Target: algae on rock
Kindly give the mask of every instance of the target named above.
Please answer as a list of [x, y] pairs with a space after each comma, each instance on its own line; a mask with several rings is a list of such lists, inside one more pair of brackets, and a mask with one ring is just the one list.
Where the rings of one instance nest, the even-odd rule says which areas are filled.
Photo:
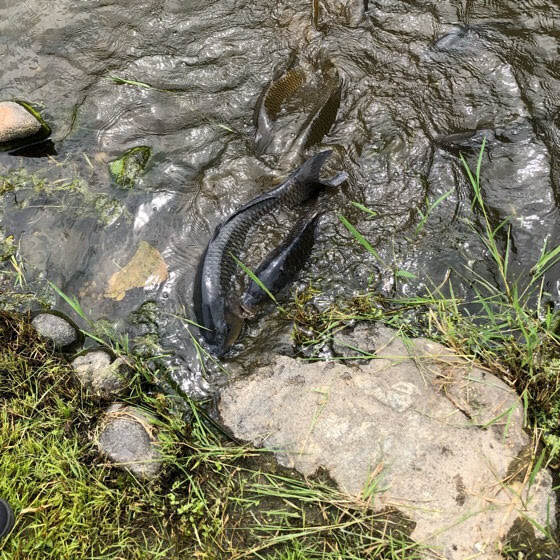
[[[32, 173], [23, 168], [12, 170], [0, 167], [0, 196], [10, 192], [16, 192], [22, 190], [29, 190], [38, 195], [46, 195], [53, 198], [56, 204], [51, 207], [59, 207], [61, 212], [71, 208], [76, 212], [83, 215], [94, 214], [98, 222], [106, 226], [113, 224], [125, 211], [124, 205], [119, 201], [110, 197], [106, 193], [92, 192], [86, 180], [80, 175], [76, 169], [70, 168], [71, 177], [60, 180], [51, 179], [42, 175], [47, 173], [47, 169]], [[31, 202], [32, 198], [28, 197], [17, 204], [23, 208]], [[66, 166], [62, 168], [67, 171]]]
[[137, 178], [143, 174], [151, 154], [151, 148], [147, 146], [138, 146], [125, 151], [121, 157], [109, 163], [109, 169], [112, 176], [116, 183], [120, 186], [129, 189], [134, 187], [136, 182]]
[[0, 262], [8, 259], [13, 256], [16, 252], [16, 248], [13, 235], [5, 236], [1, 227], [0, 228]]

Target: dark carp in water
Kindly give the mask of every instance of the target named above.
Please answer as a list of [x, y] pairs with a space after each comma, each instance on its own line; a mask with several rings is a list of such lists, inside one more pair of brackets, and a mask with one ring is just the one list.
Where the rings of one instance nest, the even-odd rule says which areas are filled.
[[[306, 216], [299, 221], [281, 245], [272, 251], [268, 255], [255, 271], [255, 275], [272, 295], [277, 294], [292, 281], [308, 259], [313, 247], [315, 238], [315, 230], [321, 214], [315, 212], [310, 216]], [[257, 309], [269, 296], [261, 286], [251, 279], [241, 299], [241, 309], [249, 315], [253, 315]]]
[[261, 95], [255, 109], [254, 122], [256, 130], [255, 137], [256, 153], [264, 153], [272, 138], [272, 122], [277, 118], [283, 104], [290, 97], [305, 83], [305, 75], [302, 69], [296, 68], [289, 71], [271, 82]]
[[257, 197], [238, 210], [217, 228], [199, 263], [194, 285], [194, 310], [201, 334], [213, 353], [219, 356], [223, 355], [238, 336], [242, 323], [239, 311], [239, 304], [233, 301], [233, 280], [236, 270], [236, 262], [232, 255], [239, 255], [251, 226], [255, 224], [261, 217], [281, 205], [295, 206], [309, 199], [325, 187], [336, 186], [344, 174], [339, 174], [332, 182], [320, 181], [319, 176], [322, 166], [331, 153], [329, 149], [310, 158], [290, 175], [284, 182], [274, 189]]
[[304, 123], [298, 135], [303, 148], [308, 148], [319, 143], [330, 130], [336, 119], [341, 100], [342, 84], [336, 84], [332, 83], [327, 85], [323, 94], [316, 105], [315, 109]]
[[[270, 252], [256, 270], [255, 274], [260, 281], [273, 296], [279, 292], [291, 282], [304, 265], [310, 255], [315, 239], [315, 228], [322, 213], [315, 211], [309, 213], [301, 219], [291, 231], [281, 245]], [[249, 316], [253, 315], [257, 309], [269, 296], [254, 280], [251, 279], [241, 299], [241, 309]], [[348, 175], [345, 171], [340, 173], [328, 180], [321, 181], [325, 185], [331, 187], [337, 187], [348, 179]]]

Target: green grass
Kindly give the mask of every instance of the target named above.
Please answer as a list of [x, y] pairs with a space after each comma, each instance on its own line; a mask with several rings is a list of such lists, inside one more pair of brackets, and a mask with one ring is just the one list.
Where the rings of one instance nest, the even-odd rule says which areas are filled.
[[[44, 558], [168, 558], [170, 551], [178, 553], [185, 548], [170, 521], [174, 517], [164, 485], [158, 483], [144, 483], [119, 470], [110, 468], [97, 454], [92, 438], [103, 404], [87, 397], [75, 383], [68, 366], [39, 341], [30, 325], [17, 316], [1, 313], [0, 318], [0, 474], [0, 495], [11, 503], [16, 513], [16, 524], [8, 539], [0, 541], [0, 558], [8, 560]], [[168, 425], [161, 450], [170, 464], [175, 460], [176, 442], [171, 445], [173, 433]]]
[[[323, 474], [307, 481], [290, 470], [279, 467], [269, 452], [253, 450], [227, 439], [196, 403], [175, 396], [162, 394], [151, 382], [151, 374], [142, 362], [136, 361], [136, 373], [131, 382], [131, 393], [124, 401], [148, 410], [156, 419], [164, 465], [160, 477], [147, 483], [109, 464], [99, 456], [94, 441], [98, 421], [108, 404], [89, 396], [74, 380], [68, 364], [37, 338], [26, 317], [0, 311], [0, 495], [14, 506], [17, 523], [9, 536], [0, 542], [0, 560], [71, 559], [179, 559], [196, 557], [206, 560], [248, 558], [354, 559], [361, 558], [412, 560], [419, 557], [420, 546], [409, 540], [410, 522], [393, 512], [374, 513], [370, 505], [376, 493], [369, 490], [362, 499], [353, 499], [337, 491]], [[106, 343], [116, 349], [109, 338]]]

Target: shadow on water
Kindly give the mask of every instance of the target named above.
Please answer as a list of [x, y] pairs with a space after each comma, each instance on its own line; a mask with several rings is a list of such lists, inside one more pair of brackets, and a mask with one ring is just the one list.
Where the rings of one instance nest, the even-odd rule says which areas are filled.
[[[515, 269], [531, 267], [545, 239], [550, 246], [559, 243], [559, 118], [557, 104], [560, 83], [555, 22], [560, 19], [560, 7], [535, 0], [475, 3], [446, 0], [377, 2], [324, 0], [315, 14], [308, 3], [291, 0], [270, 4], [250, 1], [134, 2], [103, 3], [87, 8], [73, 0], [47, 4], [9, 0], [0, 6], [0, 42], [3, 64], [0, 85], [3, 99], [24, 97], [38, 106], [53, 129], [52, 143], [0, 156], [0, 172], [5, 179], [2, 191], [2, 231], [16, 239], [30, 285], [44, 286], [47, 279], [78, 298], [92, 319], [103, 318], [148, 343], [159, 337], [181, 388], [192, 394], [206, 394], [220, 378], [204, 379], [183, 316], [192, 318], [192, 281], [198, 259], [216, 225], [241, 204], [269, 189], [312, 152], [327, 148], [335, 151], [324, 173], [346, 169], [350, 181], [325, 201], [314, 252], [299, 281], [302, 285], [310, 280], [331, 299], [366, 287], [374, 270], [374, 285], [380, 292], [414, 294], [423, 288], [420, 278], [430, 278], [438, 285], [450, 269], [466, 263], [478, 273], [492, 274], [487, 254], [465, 220], [471, 220], [471, 193], [458, 156], [463, 152], [472, 164], [484, 136], [489, 144], [483, 164], [483, 190], [496, 223], [511, 215]], [[274, 138], [261, 155], [254, 142], [253, 112], [260, 95], [274, 77], [293, 65], [306, 74], [305, 88], [278, 113]], [[340, 87], [335, 124], [318, 145], [307, 147], [296, 139], [328, 76], [336, 76]], [[117, 184], [107, 165], [135, 146], [150, 146], [152, 153], [144, 172], [131, 187]], [[336, 214], [343, 213], [372, 242], [385, 262], [395, 261], [414, 276], [395, 287], [393, 277], [353, 243]], [[293, 224], [293, 216], [281, 214], [265, 221], [252, 243], [251, 254], [264, 253]], [[419, 233], [420, 208], [451, 190]], [[546, 288], [558, 302], [560, 272], [550, 272]], [[378, 212], [373, 218], [350, 204], [354, 200]], [[467, 282], [457, 292], [469, 292]]]
[[49, 156], [58, 156], [54, 143], [49, 140], [45, 141], [40, 143], [35, 144], [27, 145], [15, 150], [9, 152], [9, 155], [14, 156], [18, 156], [28, 158], [45, 158]]

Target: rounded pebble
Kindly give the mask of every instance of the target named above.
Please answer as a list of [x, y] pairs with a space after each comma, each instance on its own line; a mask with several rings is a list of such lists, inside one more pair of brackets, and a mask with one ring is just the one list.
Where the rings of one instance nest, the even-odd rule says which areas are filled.
[[126, 379], [127, 373], [130, 369], [130, 364], [125, 358], [120, 357], [113, 361], [112, 356], [104, 350], [93, 350], [79, 356], [72, 361], [72, 365], [75, 373], [81, 384], [89, 389], [98, 396], [106, 398], [114, 398], [124, 390], [127, 386]]
[[18, 103], [10, 101], [0, 102], [0, 143], [6, 143], [18, 140], [32, 136], [40, 132], [42, 128], [41, 123], [28, 111]]
[[99, 451], [113, 462], [128, 469], [134, 474], [146, 479], [153, 478], [158, 472], [161, 467], [161, 455], [151, 434], [146, 428], [150, 421], [146, 415], [130, 406], [118, 405], [112, 405], [105, 414], [104, 425], [98, 437], [98, 445]]
[[51, 340], [57, 348], [62, 348], [68, 346], [77, 342], [79, 336], [75, 327], [62, 317], [51, 313], [39, 313], [32, 321], [33, 326], [41, 337]]

